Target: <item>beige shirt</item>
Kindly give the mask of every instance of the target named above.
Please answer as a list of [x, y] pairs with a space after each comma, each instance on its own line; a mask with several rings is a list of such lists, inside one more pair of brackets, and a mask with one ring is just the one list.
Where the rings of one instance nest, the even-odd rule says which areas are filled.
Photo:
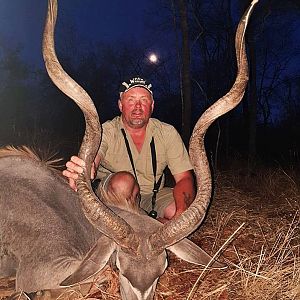
[[[157, 166], [157, 171], [156, 180], [158, 181], [167, 165], [173, 175], [175, 175], [185, 171], [193, 169], [188, 154], [180, 136], [174, 127], [151, 117], [146, 129], [146, 134], [144, 143], [140, 153], [138, 151], [130, 135], [125, 130], [132, 154], [138, 182], [141, 190], [141, 194], [152, 194], [154, 181], [150, 143], [153, 136], [156, 150]], [[121, 128], [124, 128], [121, 117], [115, 117], [114, 119], [103, 124], [103, 131], [102, 140], [99, 152], [101, 159], [100, 165], [98, 171], [98, 177], [101, 179], [108, 174], [120, 171], [128, 171], [134, 175], [133, 169], [130, 161]]]

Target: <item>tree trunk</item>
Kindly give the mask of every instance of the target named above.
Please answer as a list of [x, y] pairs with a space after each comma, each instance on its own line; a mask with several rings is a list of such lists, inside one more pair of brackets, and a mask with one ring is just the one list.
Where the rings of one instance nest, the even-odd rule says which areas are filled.
[[191, 132], [191, 90], [190, 67], [190, 57], [189, 40], [189, 36], [187, 16], [187, 1], [183, 0], [178, 0], [180, 17], [180, 25], [182, 36], [182, 54], [181, 79], [182, 113], [182, 137], [185, 144], [188, 145], [189, 140]]
[[248, 147], [248, 170], [250, 173], [254, 166], [256, 155], [256, 123], [257, 107], [257, 103], [256, 80], [256, 60], [255, 41], [249, 38], [249, 52], [250, 70], [249, 93], [249, 107], [248, 132], [248, 136], [249, 140]]

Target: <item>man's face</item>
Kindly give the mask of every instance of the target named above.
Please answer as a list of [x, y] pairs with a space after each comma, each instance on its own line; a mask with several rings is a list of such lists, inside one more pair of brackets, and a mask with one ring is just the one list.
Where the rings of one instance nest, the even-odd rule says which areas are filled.
[[144, 88], [140, 87], [135, 87], [126, 92], [122, 93], [120, 100], [118, 102], [119, 108], [122, 114], [123, 123], [132, 128], [141, 128], [145, 126], [148, 122], [153, 110], [154, 102], [152, 96], [150, 92]]

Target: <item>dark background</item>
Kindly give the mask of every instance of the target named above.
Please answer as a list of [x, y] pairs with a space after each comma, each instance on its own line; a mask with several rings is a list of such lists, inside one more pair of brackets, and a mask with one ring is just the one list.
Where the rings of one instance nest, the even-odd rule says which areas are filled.
[[[182, 104], [185, 99], [182, 94], [183, 38], [182, 23], [182, 12], [179, 8], [180, 1], [137, 1], [59, 0], [58, 22], [56, 32], [56, 44], [57, 54], [65, 70], [90, 94], [96, 105], [102, 122], [117, 116], [118, 85], [128, 76], [139, 74], [148, 78], [154, 86], [155, 108], [154, 116], [173, 125], [182, 133]], [[300, 63], [300, 6], [299, 1], [260, 0], [254, 11], [247, 33], [247, 45], [250, 70], [250, 81], [243, 102], [233, 111], [223, 117], [210, 128], [207, 137], [207, 150], [211, 161], [216, 168], [230, 166], [233, 161], [246, 162], [251, 169], [258, 165], [281, 165], [297, 168], [299, 164], [300, 134]], [[47, 1], [35, 0], [0, 0], [0, 146], [26, 144], [34, 147], [45, 155], [55, 150], [66, 159], [78, 151], [84, 129], [83, 116], [75, 104], [57, 90], [48, 77], [43, 64], [41, 52], [42, 33]], [[229, 90], [234, 81], [236, 70], [234, 46], [234, 35], [238, 21], [250, 1], [234, 0], [214, 0], [206, 1], [192, 0], [182, 2], [187, 10], [191, 95], [192, 108], [190, 113], [191, 127], [206, 108]], [[157, 53], [158, 63], [151, 63], [148, 58], [151, 53]]]

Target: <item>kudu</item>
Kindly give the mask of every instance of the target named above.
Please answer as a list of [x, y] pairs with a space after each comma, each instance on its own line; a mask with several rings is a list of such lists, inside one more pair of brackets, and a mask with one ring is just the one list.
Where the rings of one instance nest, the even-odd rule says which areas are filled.
[[186, 238], [201, 224], [210, 201], [212, 184], [210, 171], [204, 147], [204, 137], [207, 130], [214, 120], [234, 108], [242, 99], [248, 80], [248, 71], [244, 39], [246, 27], [253, 8], [257, 1], [253, 1], [243, 16], [238, 26], [235, 43], [238, 69], [236, 79], [230, 91], [204, 112], [194, 128], [190, 142], [189, 151], [197, 181], [197, 192], [195, 200], [187, 210], [164, 225], [149, 217], [139, 209], [124, 209], [107, 204], [100, 194], [98, 199], [92, 190], [89, 176], [92, 162], [99, 147], [101, 136], [101, 127], [94, 104], [86, 92], [64, 72], [56, 56], [54, 46], [54, 30], [57, 13], [57, 0], [49, 0], [43, 40], [43, 52], [45, 64], [50, 77], [57, 87], [77, 103], [85, 116], [86, 128], [79, 155], [86, 163], [84, 171], [77, 180], [78, 194], [72, 191], [58, 173], [39, 161], [19, 150], [0, 150], [0, 186], [0, 277], [16, 274], [16, 289], [30, 292], [67, 286], [87, 280], [102, 269], [113, 255], [119, 273], [120, 287], [122, 299], [153, 299], [157, 281], [167, 267], [167, 250], [171, 251], [181, 258], [191, 263], [203, 265], [210, 263], [212, 267], [223, 268], [223, 263], [211, 262], [211, 257]]

